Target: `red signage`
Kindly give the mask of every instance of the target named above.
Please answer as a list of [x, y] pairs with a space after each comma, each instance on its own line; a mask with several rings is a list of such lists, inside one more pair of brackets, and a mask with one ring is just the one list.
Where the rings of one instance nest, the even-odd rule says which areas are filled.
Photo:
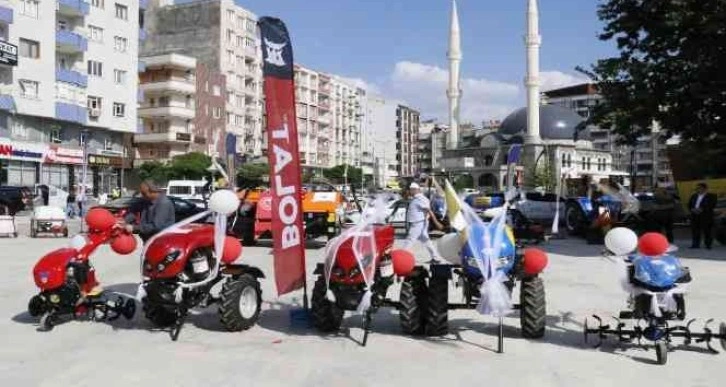
[[83, 164], [84, 153], [83, 150], [77, 149], [72, 149], [64, 148], [53, 145], [51, 145], [48, 150], [46, 157], [46, 162], [52, 163], [67, 164]]
[[270, 168], [272, 203], [272, 222], [274, 250], [274, 264], [277, 290], [280, 295], [302, 288], [305, 284], [305, 261], [304, 232], [302, 218], [302, 207], [299, 193], [302, 189], [300, 159], [296, 124], [292, 50], [289, 34], [283, 22], [278, 19], [263, 17], [258, 22], [262, 34], [264, 63], [263, 67], [267, 122], [268, 144], [268, 155]]

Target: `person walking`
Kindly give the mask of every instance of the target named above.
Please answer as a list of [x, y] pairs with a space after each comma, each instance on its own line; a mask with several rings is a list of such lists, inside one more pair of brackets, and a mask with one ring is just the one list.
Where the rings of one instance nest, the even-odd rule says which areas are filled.
[[433, 214], [429, 199], [421, 192], [421, 188], [418, 184], [414, 182], [409, 187], [411, 197], [406, 216], [407, 218], [408, 234], [402, 248], [409, 250], [414, 241], [418, 241], [424, 244], [430, 256], [432, 262], [437, 262], [441, 260], [440, 255], [430, 238], [428, 233], [429, 227], [429, 220], [433, 221], [435, 225], [438, 229], [442, 229], [443, 227]]
[[689, 210], [691, 217], [692, 241], [691, 248], [700, 249], [702, 238], [707, 249], [711, 249], [713, 240], [712, 231], [714, 220], [714, 212], [717, 200], [716, 195], [708, 192], [708, 187], [706, 183], [698, 183], [696, 191], [691, 197], [689, 201]]
[[76, 214], [75, 208], [76, 206], [76, 200], [75, 187], [73, 187], [70, 191], [67, 197], [66, 204], [66, 214], [70, 219], [74, 219]]
[[175, 213], [174, 206], [170, 199], [164, 194], [162, 186], [151, 180], [145, 180], [140, 184], [139, 191], [141, 195], [149, 204], [142, 210], [139, 225], [131, 224], [133, 215], [122, 225], [129, 232], [139, 234], [143, 242], [147, 241], [155, 235], [175, 223]]

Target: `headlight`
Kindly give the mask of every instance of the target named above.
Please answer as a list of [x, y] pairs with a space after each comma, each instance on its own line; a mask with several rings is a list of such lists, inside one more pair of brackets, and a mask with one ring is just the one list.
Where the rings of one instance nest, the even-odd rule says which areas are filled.
[[344, 270], [336, 267], [332, 271], [332, 275], [336, 276], [340, 276], [344, 275]]
[[58, 294], [51, 294], [49, 298], [50, 302], [56, 304], [60, 302], [60, 298]]
[[156, 268], [157, 270], [157, 272], [162, 272], [164, 271], [166, 267], [163, 263], [159, 263]]
[[336, 221], [336, 214], [334, 213], [329, 213], [327, 217], [327, 221], [330, 223], [332, 223]]

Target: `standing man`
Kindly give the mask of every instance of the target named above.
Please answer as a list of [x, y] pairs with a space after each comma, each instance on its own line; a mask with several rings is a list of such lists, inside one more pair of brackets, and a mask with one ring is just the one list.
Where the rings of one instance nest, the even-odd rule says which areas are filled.
[[141, 213], [141, 218], [138, 225], [126, 224], [125, 226], [128, 232], [132, 232], [138, 234], [144, 242], [148, 241], [153, 236], [175, 223], [175, 213], [173, 203], [164, 195], [162, 187], [154, 181], [146, 180], [140, 184], [139, 192], [144, 199], [149, 202], [149, 205], [145, 206]]
[[696, 192], [691, 197], [689, 201], [689, 209], [691, 216], [692, 238], [692, 248], [696, 249], [700, 248], [702, 236], [707, 249], [711, 249], [713, 240], [712, 233], [714, 218], [714, 210], [716, 205], [717, 199], [716, 195], [708, 192], [708, 188], [705, 182], [697, 184]]
[[443, 227], [436, 218], [431, 210], [430, 202], [421, 191], [421, 187], [415, 182], [409, 186], [410, 196], [411, 196], [407, 212], [407, 216], [408, 236], [402, 247], [409, 250], [411, 246], [416, 240], [423, 243], [428, 251], [432, 262], [440, 261], [441, 258], [433, 243], [430, 239], [428, 233], [429, 220], [432, 220], [438, 229], [442, 229]]

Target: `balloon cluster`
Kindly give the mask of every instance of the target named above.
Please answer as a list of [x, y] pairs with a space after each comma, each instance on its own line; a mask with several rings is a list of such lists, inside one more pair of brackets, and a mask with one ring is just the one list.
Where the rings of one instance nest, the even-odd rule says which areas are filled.
[[660, 233], [652, 232], [647, 233], [638, 238], [635, 232], [627, 228], [621, 227], [611, 229], [605, 237], [605, 244], [609, 251], [616, 255], [621, 256], [627, 255], [637, 250], [641, 255], [651, 257], [657, 257], [666, 254], [669, 250], [670, 246], [666, 237]]
[[[94, 208], [88, 211], [85, 220], [90, 233], [102, 233], [109, 232], [115, 227], [117, 220], [115, 216], [108, 210], [101, 208]], [[127, 255], [132, 253], [136, 250], [137, 244], [136, 238], [132, 235], [126, 232], [122, 232], [112, 238], [110, 245], [112, 250], [118, 254], [123, 255]], [[81, 242], [77, 237], [72, 240], [72, 246], [77, 249]]]

